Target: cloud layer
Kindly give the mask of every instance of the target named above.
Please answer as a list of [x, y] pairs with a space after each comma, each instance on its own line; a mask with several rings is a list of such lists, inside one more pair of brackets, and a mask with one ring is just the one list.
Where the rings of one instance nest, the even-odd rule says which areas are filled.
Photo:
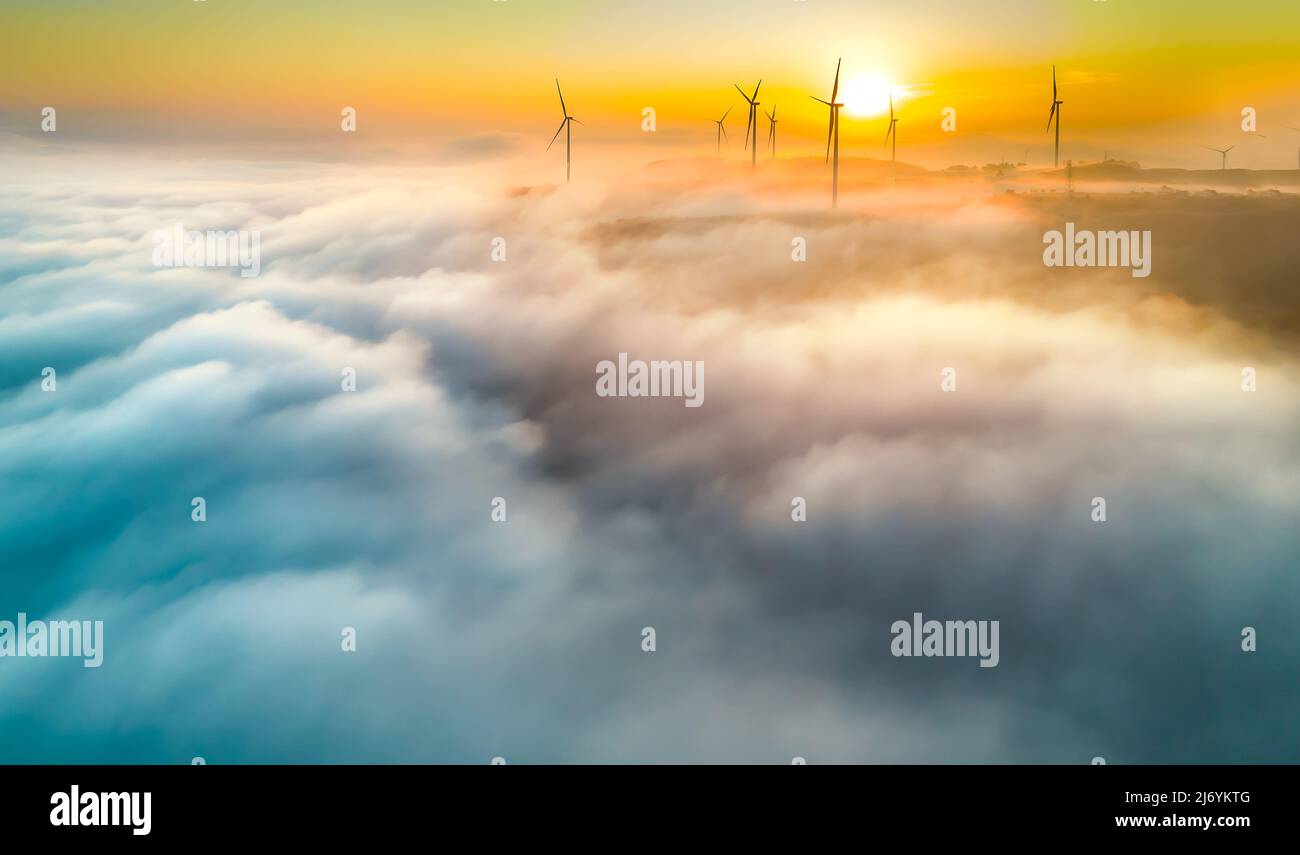
[[[876, 186], [830, 217], [820, 195], [656, 170], [623, 184], [503, 191], [486, 171], [221, 162], [203, 170], [123, 156], [115, 160], [12, 159], [19, 188], [0, 203], [0, 540], [5, 558], [0, 614], [104, 619], [106, 664], [95, 671], [64, 660], [0, 660], [0, 757], [9, 761], [230, 762], [628, 761], [852, 762], [1239, 762], [1300, 760], [1296, 733], [1297, 472], [1296, 296], [1284, 284], [1300, 207], [1293, 196], [991, 194], [977, 185]], [[1065, 222], [1153, 230], [1154, 274], [1043, 268], [1040, 236]], [[188, 228], [259, 228], [263, 274], [151, 267], [149, 233], [181, 221]], [[1001, 621], [1001, 665], [889, 656], [890, 624], [918, 612], [934, 618]], [[704, 360], [706, 403], [596, 397], [595, 364], [625, 351], [635, 358]], [[1258, 628], [1259, 652], [1240, 651], [1242, 627]], [[1240, 391], [1242, 367], [1257, 368], [1259, 392]], [[193, 496], [207, 499], [208, 522], [190, 522]], [[340, 651], [342, 627], [357, 628], [357, 652]], [[40, 389], [42, 367], [58, 369], [57, 392]], [[1108, 522], [1089, 519], [1095, 496], [1107, 498]], [[807, 500], [808, 522], [791, 521], [792, 498]], [[492, 498], [506, 498], [507, 522], [491, 521]], [[957, 392], [939, 391], [945, 367], [956, 368]], [[645, 626], [657, 629], [657, 652], [640, 650]], [[357, 392], [340, 391], [343, 369], [356, 370]], [[807, 242], [807, 262], [791, 261], [793, 239]], [[506, 260], [492, 261], [493, 239], [505, 238]]]

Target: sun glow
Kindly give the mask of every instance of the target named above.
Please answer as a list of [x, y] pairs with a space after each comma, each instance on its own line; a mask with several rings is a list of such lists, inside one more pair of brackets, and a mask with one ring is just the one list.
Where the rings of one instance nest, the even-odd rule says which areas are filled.
[[840, 99], [847, 114], [856, 117], [871, 117], [889, 114], [889, 97], [894, 96], [896, 104], [900, 97], [900, 91], [884, 77], [878, 74], [854, 76], [845, 82], [842, 89]]

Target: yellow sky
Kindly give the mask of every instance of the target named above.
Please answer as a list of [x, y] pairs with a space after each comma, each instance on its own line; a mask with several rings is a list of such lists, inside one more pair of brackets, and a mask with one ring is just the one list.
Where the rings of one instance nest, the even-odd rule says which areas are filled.
[[[46, 104], [84, 113], [92, 135], [169, 124], [182, 131], [255, 137], [336, 128], [341, 105], [357, 107], [364, 130], [374, 138], [435, 135], [446, 138], [492, 132], [548, 136], [559, 117], [552, 78], [563, 79], [572, 113], [583, 120], [590, 139], [632, 141], [640, 132], [641, 110], [654, 107], [664, 139], [708, 138], [708, 121], [739, 100], [731, 83], [752, 87], [762, 76], [764, 110], [777, 103], [784, 139], [812, 146], [826, 132], [823, 108], [807, 96], [828, 96], [837, 56], [843, 56], [845, 79], [881, 78], [899, 92], [900, 128], [910, 143], [941, 140], [940, 111], [956, 108], [962, 133], [1022, 137], [1047, 121], [1051, 64], [1058, 66], [1069, 134], [1155, 138], [1179, 123], [1231, 131], [1243, 106], [1259, 109], [1262, 124], [1300, 124], [1300, 5], [1291, 0], [1255, 0], [1229, 5], [1205, 0], [916, 0], [889, 4], [844, 0], [437, 0], [395, 0], [357, 3], [340, 0], [8, 0], [0, 9], [0, 76], [5, 94], [5, 129]], [[731, 130], [743, 135], [743, 110], [737, 109]]]

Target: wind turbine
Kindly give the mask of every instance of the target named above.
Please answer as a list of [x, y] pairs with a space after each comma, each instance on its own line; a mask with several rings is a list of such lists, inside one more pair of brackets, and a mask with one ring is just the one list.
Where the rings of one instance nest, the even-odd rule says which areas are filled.
[[1208, 147], [1204, 147], [1208, 150], [1214, 151], [1220, 153], [1222, 157], [1222, 164], [1221, 169], [1226, 171], [1227, 156], [1229, 151], [1236, 147], [1235, 145], [1227, 147], [1226, 149], [1219, 149]]
[[1055, 142], [1054, 169], [1059, 167], [1060, 128], [1061, 106], [1064, 102], [1058, 98], [1056, 75], [1055, 70], [1055, 66], [1053, 64], [1053, 99], [1046, 130], [1051, 130], [1054, 116], [1056, 125]]
[[735, 106], [732, 104], [719, 120], [713, 120], [717, 126], [717, 136], [718, 156], [720, 157], [721, 142], [726, 138], [724, 123], [727, 116]]
[[757, 109], [760, 103], [756, 100], [762, 81], [761, 78], [752, 96], [748, 95], [737, 85], [733, 84], [749, 105], [749, 111], [745, 143], [748, 147], [752, 135], [753, 140], [751, 158], [751, 166], [756, 168], [757, 132]]
[[567, 113], [567, 111], [558, 79], [556, 79], [557, 89], [564, 117], [558, 130], [547, 147], [548, 152], [562, 131], [566, 133], [566, 183], [571, 179], [571, 122], [577, 122], [583, 124]]
[[892, 135], [893, 141], [893, 145], [891, 151], [891, 162], [896, 161], [896, 144], [897, 140], [896, 125], [899, 119], [895, 118], [891, 94], [889, 99], [890, 107], [890, 120], [884, 142], [889, 143]]
[[[1293, 131], [1300, 132], [1300, 128], [1289, 126], [1284, 126], [1285, 128]], [[1298, 164], [1297, 169], [1300, 169], [1300, 150], [1298, 150]]]
[[844, 105], [836, 101], [838, 94], [838, 82], [842, 58], [837, 61], [837, 67], [831, 100], [827, 101], [810, 95], [815, 100], [828, 106], [830, 111], [827, 146], [827, 161], [831, 156], [832, 137], [834, 140], [833, 187], [833, 207], [837, 207], [838, 201], [838, 180], [839, 122], [839, 109]]
[[771, 154], [771, 159], [775, 160], [776, 156], [776, 126], [778, 121], [776, 118], [776, 105], [774, 105], [770, 114], [765, 114], [769, 120], [769, 137], [768, 142]]

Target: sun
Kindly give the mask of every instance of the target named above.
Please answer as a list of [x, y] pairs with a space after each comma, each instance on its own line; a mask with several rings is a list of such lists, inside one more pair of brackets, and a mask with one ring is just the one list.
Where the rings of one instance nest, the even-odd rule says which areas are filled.
[[855, 76], [845, 81], [841, 91], [840, 100], [849, 115], [859, 117], [871, 117], [888, 114], [890, 96], [898, 97], [897, 87], [893, 86], [884, 76], [877, 74]]

